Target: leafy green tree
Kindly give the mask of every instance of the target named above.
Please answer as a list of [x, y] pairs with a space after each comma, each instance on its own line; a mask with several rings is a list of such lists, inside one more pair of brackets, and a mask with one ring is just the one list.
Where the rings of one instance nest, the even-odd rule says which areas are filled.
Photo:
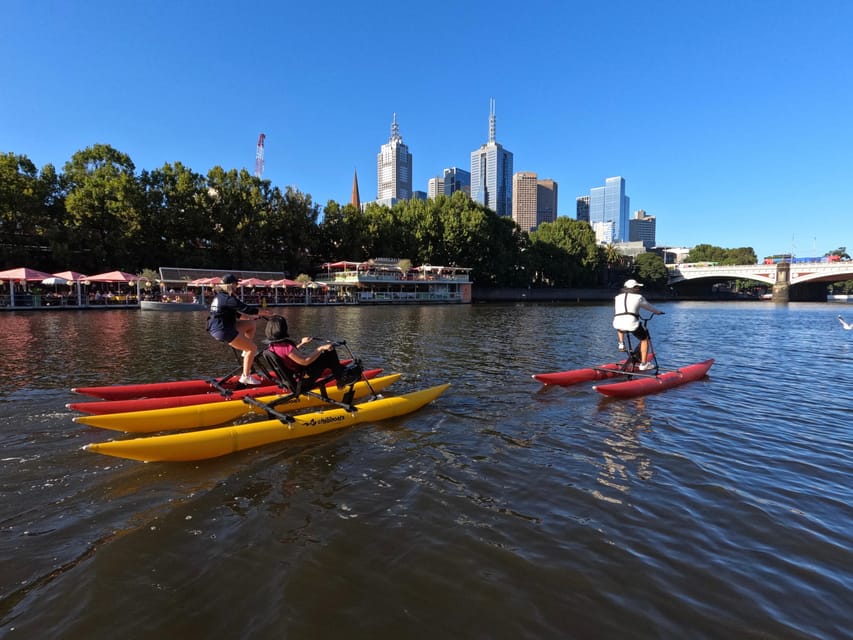
[[601, 263], [601, 253], [596, 243], [594, 233], [588, 223], [561, 216], [551, 223], [544, 223], [530, 234], [535, 270], [535, 280], [536, 284], [564, 287], [582, 287], [594, 284], [597, 271]]
[[135, 168], [129, 156], [114, 149], [108, 145], [98, 144], [74, 154], [64, 167], [64, 178], [67, 190], [66, 207], [76, 250], [80, 252], [82, 268], [90, 272], [105, 268], [135, 271], [142, 266], [134, 256], [133, 248], [139, 242], [140, 223], [141, 193], [134, 174]]
[[666, 286], [668, 279], [668, 271], [662, 257], [654, 253], [647, 252], [638, 255], [635, 260], [634, 267], [637, 279], [639, 280], [646, 286], [661, 288]]
[[208, 252], [204, 240], [208, 230], [205, 203], [206, 178], [178, 162], [173, 165], [168, 163], [158, 169], [142, 172], [139, 178], [143, 205], [140, 212], [140, 244], [145, 252], [137, 258], [140, 262], [150, 267], [165, 266], [204, 266]]

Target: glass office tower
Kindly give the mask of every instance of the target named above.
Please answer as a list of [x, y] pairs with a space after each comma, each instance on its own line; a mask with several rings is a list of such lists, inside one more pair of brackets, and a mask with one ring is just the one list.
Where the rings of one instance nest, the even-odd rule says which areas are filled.
[[590, 190], [589, 213], [589, 222], [593, 225], [598, 222], [613, 222], [613, 242], [627, 242], [629, 231], [629, 215], [630, 199], [625, 194], [625, 182], [624, 178], [616, 176], [607, 179], [604, 187], [597, 187]]
[[495, 137], [496, 123], [494, 99], [491, 103], [489, 123], [489, 141], [471, 154], [471, 198], [494, 211], [500, 216], [510, 216], [512, 212], [512, 194], [513, 154], [497, 143]]

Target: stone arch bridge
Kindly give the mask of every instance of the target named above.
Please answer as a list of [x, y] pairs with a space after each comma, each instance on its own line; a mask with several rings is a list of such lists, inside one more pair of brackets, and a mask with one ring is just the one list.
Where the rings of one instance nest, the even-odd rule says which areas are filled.
[[853, 260], [845, 262], [782, 262], [775, 264], [737, 265], [720, 265], [686, 264], [670, 266], [668, 284], [677, 289], [690, 288], [685, 283], [693, 282], [710, 284], [738, 279], [757, 281], [771, 286], [773, 301], [786, 302], [790, 300], [805, 301], [826, 301], [826, 284], [853, 279]]

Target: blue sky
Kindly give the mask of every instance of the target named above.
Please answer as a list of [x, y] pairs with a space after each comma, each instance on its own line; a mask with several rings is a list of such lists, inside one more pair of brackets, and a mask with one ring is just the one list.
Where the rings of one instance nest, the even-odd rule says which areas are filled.
[[632, 207], [656, 216], [659, 244], [689, 246], [704, 242], [728, 248], [752, 245], [759, 257], [793, 250], [799, 256], [819, 255], [843, 245], [853, 254], [853, 8], [848, 0], [552, 1], [461, 0], [456, 4], [413, 1], [248, 2], [157, 0], [142, 2], [0, 0], [0, 151], [27, 155], [38, 167], [51, 162], [60, 169], [74, 152], [102, 142], [128, 154], [139, 171], [178, 161], [203, 174], [216, 165], [253, 170], [257, 135], [266, 133], [264, 177], [281, 188], [292, 185], [319, 202], [349, 202], [354, 170], [358, 173], [362, 201], [376, 198], [376, 154], [389, 137], [393, 113], [413, 157], [415, 189], [426, 191], [428, 179], [451, 165], [469, 169], [470, 153], [488, 139], [489, 99], [496, 99], [497, 141], [514, 153], [514, 171], [532, 171], [559, 183], [559, 214], [574, 217], [575, 199], [612, 176], [624, 176]]

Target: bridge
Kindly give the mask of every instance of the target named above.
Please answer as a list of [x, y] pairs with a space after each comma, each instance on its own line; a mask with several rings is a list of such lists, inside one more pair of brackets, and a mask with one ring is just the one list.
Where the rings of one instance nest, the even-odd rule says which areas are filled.
[[774, 301], [785, 302], [789, 300], [826, 300], [826, 284], [853, 279], [853, 261], [839, 262], [799, 262], [793, 261], [773, 264], [737, 265], [708, 265], [701, 263], [674, 265], [669, 266], [669, 285], [678, 288], [685, 283], [692, 281], [720, 282], [738, 279], [755, 281], [767, 284], [771, 287]]

